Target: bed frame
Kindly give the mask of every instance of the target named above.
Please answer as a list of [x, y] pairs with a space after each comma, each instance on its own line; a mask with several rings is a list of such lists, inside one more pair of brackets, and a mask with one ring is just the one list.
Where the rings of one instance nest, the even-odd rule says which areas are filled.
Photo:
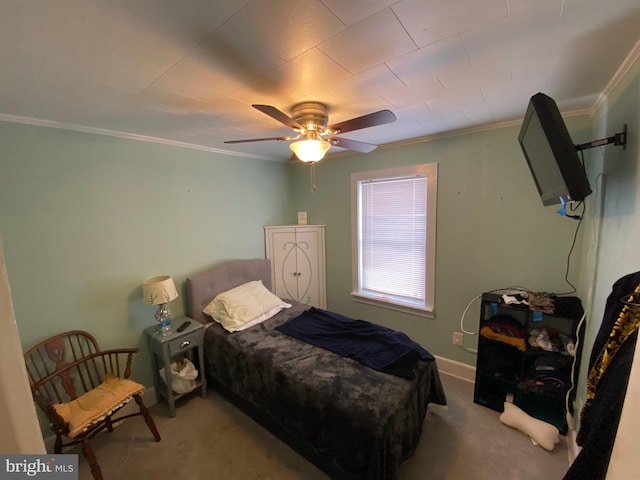
[[280, 333], [275, 327], [302, 313], [308, 306], [297, 304], [263, 323], [231, 335], [201, 312], [217, 294], [252, 280], [261, 280], [267, 288], [271, 288], [271, 265], [268, 259], [226, 261], [191, 276], [187, 280], [187, 299], [190, 317], [207, 325], [204, 342], [205, 368], [209, 384], [242, 410], [334, 479], [363, 480], [394, 480], [398, 465], [412, 454], [420, 438], [428, 403], [447, 404], [435, 361], [419, 362], [415, 369], [415, 378], [409, 380], [373, 370], [354, 361]]

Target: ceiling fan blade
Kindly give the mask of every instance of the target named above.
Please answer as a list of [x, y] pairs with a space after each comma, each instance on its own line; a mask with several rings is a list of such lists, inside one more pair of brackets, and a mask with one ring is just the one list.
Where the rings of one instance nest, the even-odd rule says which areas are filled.
[[348, 139], [339, 137], [328, 137], [328, 139], [332, 145], [338, 147], [347, 149], [363, 153], [368, 153], [376, 149], [377, 145], [367, 143]]
[[382, 110], [355, 118], [326, 127], [326, 131], [332, 134], [338, 134], [347, 132], [371, 127], [395, 122], [397, 118], [390, 110]]
[[283, 124], [295, 130], [300, 130], [304, 128], [304, 127], [287, 115], [278, 109], [272, 106], [268, 105], [253, 104], [252, 106], [263, 113], [269, 116]]
[[287, 141], [292, 140], [292, 137], [269, 137], [265, 138], [259, 138], [239, 140], [224, 141], [224, 143], [228, 144], [247, 143], [251, 142], [272, 141]]

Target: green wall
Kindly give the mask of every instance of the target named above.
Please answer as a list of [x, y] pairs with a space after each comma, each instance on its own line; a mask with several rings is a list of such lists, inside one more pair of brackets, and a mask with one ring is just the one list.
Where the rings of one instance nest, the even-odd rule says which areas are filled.
[[201, 151], [111, 137], [0, 122], [0, 228], [18, 326], [24, 349], [60, 331], [78, 328], [92, 332], [104, 347], [139, 346], [142, 350], [135, 360], [133, 377], [147, 385], [152, 384], [148, 351], [142, 330], [154, 323], [155, 308], [142, 304], [142, 281], [154, 275], [167, 274], [174, 276], [181, 297], [170, 304], [174, 317], [185, 313], [184, 280], [190, 274], [224, 259], [264, 257], [263, 225], [289, 221], [289, 169], [286, 163], [246, 159]]
[[[619, 146], [609, 146], [588, 150], [586, 163], [587, 169], [594, 194], [588, 198], [584, 237], [582, 297], [586, 299], [589, 310], [586, 326], [585, 350], [589, 351], [600, 326], [606, 300], [615, 281], [626, 274], [640, 271], [640, 150], [638, 134], [640, 130], [640, 60], [636, 59], [597, 112], [593, 124], [592, 139], [605, 138], [621, 131], [627, 123], [628, 135], [626, 149]], [[579, 402], [584, 402], [587, 368], [582, 368], [580, 374], [578, 393]], [[582, 365], [588, 365], [588, 356], [584, 355]]]
[[[368, 319], [404, 331], [434, 354], [475, 366], [475, 355], [466, 350], [452, 345], [452, 333], [460, 330], [460, 318], [469, 302], [484, 291], [517, 285], [537, 291], [566, 292], [572, 288], [564, 281], [567, 257], [578, 222], [555, 214], [556, 207], [543, 207], [517, 141], [519, 126], [503, 128], [449, 137], [391, 149], [380, 149], [369, 154], [328, 158], [317, 165], [317, 193], [312, 197], [308, 194], [309, 171], [304, 165], [297, 168], [296, 206], [308, 211], [309, 223], [327, 224], [328, 308], [359, 318]], [[354, 302], [351, 298], [351, 238], [350, 173], [429, 162], [439, 163], [438, 190], [435, 319], [429, 319]], [[575, 142], [590, 140], [591, 119], [584, 116], [566, 119]], [[476, 332], [479, 313], [478, 302], [473, 302], [464, 320], [465, 330]], [[570, 279], [574, 285], [579, 284], [580, 242], [572, 258]], [[477, 344], [477, 336], [465, 335], [465, 346], [473, 350]]]

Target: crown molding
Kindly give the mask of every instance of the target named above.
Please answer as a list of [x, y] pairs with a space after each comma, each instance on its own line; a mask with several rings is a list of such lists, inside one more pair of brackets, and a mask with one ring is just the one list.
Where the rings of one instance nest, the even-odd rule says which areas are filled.
[[[425, 136], [394, 142], [387, 143], [379, 146], [380, 150], [421, 143], [452, 137], [465, 135], [504, 128], [518, 126], [522, 125], [522, 118], [512, 120], [488, 123], [460, 129], [446, 131]], [[581, 116], [590, 116], [592, 112], [592, 106], [586, 108], [578, 109], [562, 112], [563, 117], [567, 118]]]
[[93, 134], [146, 142], [215, 153], [226, 155], [263, 160], [280, 161], [280, 159], [259, 155], [242, 153], [201, 145], [155, 137], [112, 130], [41, 119], [5, 114], [0, 113], [0, 121], [27, 125], [60, 129], [84, 133]]
[[600, 94], [591, 109], [591, 115], [594, 116], [598, 110], [602, 107], [613, 90], [618, 86], [620, 82], [631, 69], [634, 64], [640, 57], [640, 40], [638, 40], [625, 59]]

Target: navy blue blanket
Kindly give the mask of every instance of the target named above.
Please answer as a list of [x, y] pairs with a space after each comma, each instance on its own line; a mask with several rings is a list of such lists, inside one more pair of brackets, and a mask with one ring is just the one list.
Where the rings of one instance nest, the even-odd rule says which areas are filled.
[[333, 352], [344, 357], [349, 357], [373, 369], [398, 376], [408, 378], [413, 377], [413, 369], [418, 359], [425, 361], [433, 361], [434, 357], [429, 352], [413, 341], [405, 334], [367, 321], [357, 320], [335, 313], [312, 307], [301, 315], [276, 328], [280, 332]]

